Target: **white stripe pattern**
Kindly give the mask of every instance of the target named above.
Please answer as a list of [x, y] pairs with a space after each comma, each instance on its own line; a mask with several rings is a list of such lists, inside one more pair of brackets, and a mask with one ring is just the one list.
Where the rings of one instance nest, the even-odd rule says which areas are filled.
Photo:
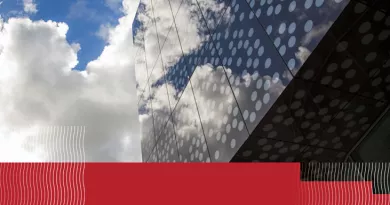
[[84, 205], [86, 202], [85, 197], [86, 195], [84, 173], [85, 175], [85, 156], [84, 143], [86, 130], [84, 126], [52, 126], [39, 129], [36, 133], [28, 137], [26, 150], [40, 154], [43, 156], [45, 163], [40, 162], [16, 163], [0, 163], [0, 204], [5, 204], [9, 205], [18, 204], [26, 204], [39, 205], [43, 204], [58, 205]]

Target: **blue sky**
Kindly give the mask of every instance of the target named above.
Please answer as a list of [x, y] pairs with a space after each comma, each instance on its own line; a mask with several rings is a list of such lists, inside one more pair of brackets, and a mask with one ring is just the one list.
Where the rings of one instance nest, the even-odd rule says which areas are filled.
[[[104, 39], [97, 34], [101, 26], [108, 25], [112, 27], [117, 25], [117, 19], [122, 15], [120, 11], [121, 1], [113, 0], [36, 0], [32, 1], [37, 5], [38, 12], [34, 14], [29, 14], [23, 11], [23, 0], [0, 0], [1, 3], [0, 8], [0, 14], [5, 20], [8, 18], [18, 16], [27, 16], [33, 20], [52, 20], [58, 22], [64, 22], [68, 24], [69, 28], [67, 38], [70, 43], [78, 43], [81, 45], [81, 49], [78, 53], [78, 57], [79, 63], [75, 69], [80, 70], [84, 70], [88, 62], [97, 58], [101, 53], [105, 45]], [[107, 2], [115, 2], [109, 5]]]

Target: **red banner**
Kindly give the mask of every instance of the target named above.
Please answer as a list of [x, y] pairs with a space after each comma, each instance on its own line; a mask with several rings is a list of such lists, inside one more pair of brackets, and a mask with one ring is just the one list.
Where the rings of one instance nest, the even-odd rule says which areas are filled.
[[123, 204], [247, 204], [299, 205], [304, 204], [310, 205], [323, 204], [335, 205], [352, 204], [390, 204], [390, 195], [373, 195], [372, 182], [300, 182], [300, 168], [298, 163], [278, 163], [226, 164], [222, 163], [200, 164], [145, 164], [129, 163], [8, 163], [0, 165], [0, 204], [4, 205], [23, 204], [62, 204], [66, 205], [81, 204], [93, 205], [108, 204], [118, 205]]

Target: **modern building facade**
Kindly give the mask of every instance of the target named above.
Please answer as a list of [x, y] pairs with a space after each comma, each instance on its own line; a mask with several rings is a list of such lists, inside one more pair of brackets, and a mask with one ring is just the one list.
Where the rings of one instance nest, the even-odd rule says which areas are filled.
[[363, 0], [142, 0], [133, 25], [134, 44], [137, 49], [135, 60], [140, 119], [142, 127], [142, 147], [143, 161], [150, 162], [345, 162], [351, 161], [374, 162], [390, 162], [390, 114], [389, 110], [390, 88], [390, 20], [388, 13], [390, 3], [386, 0], [367, 1]]

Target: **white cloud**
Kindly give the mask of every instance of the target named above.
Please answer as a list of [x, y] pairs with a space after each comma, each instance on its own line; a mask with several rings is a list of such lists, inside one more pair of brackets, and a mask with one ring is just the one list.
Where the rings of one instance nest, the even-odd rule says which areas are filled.
[[[86, 161], [140, 161], [139, 132], [136, 94], [134, 70], [134, 61], [128, 56], [133, 56], [131, 27], [138, 2], [131, 0], [124, 0], [124, 16], [120, 18], [118, 26], [110, 29], [107, 44], [102, 53], [97, 59], [89, 63], [85, 72], [71, 70], [78, 64], [77, 53], [81, 48], [79, 44], [70, 44], [66, 39], [66, 35], [69, 28], [67, 24], [50, 21], [32, 21], [27, 18], [12, 18], [4, 22], [0, 21], [0, 132], [0, 140], [2, 148], [0, 161], [46, 161], [45, 154], [54, 147], [41, 146], [36, 150], [30, 151], [23, 148], [22, 144], [30, 141], [31, 136], [37, 135], [37, 128], [60, 125], [69, 125], [86, 126], [85, 143]], [[42, 145], [56, 143], [42, 140], [36, 141], [37, 145]], [[51, 160], [59, 160], [57, 157]], [[8, 155], [14, 153], [13, 157]]]
[[34, 14], [38, 12], [37, 7], [37, 5], [34, 0], [23, 0], [24, 11], [27, 13], [29, 13]]
[[295, 53], [295, 56], [299, 59], [300, 63], [300, 65], [303, 65], [311, 54], [311, 51], [305, 47], [301, 46], [299, 47], [298, 48], [298, 52]]
[[323, 37], [333, 24], [333, 22], [331, 21], [328, 22], [323, 24], [321, 24], [314, 28], [309, 32], [302, 38], [302, 45], [306, 46], [307, 45], [311, 43], [313, 41], [318, 41]]
[[113, 28], [108, 24], [102, 24], [99, 29], [97, 33], [96, 32], [96, 36], [100, 37], [103, 40], [107, 42], [108, 40], [109, 42], [110, 30]]
[[35, 144], [31, 146], [36, 149], [32, 152], [24, 148], [24, 143], [27, 139], [29, 134], [36, 132], [35, 128], [31, 128], [24, 131], [25, 132], [15, 131], [10, 132], [3, 129], [0, 130], [0, 162], [37, 162], [42, 161], [43, 156], [42, 155], [42, 147]]
[[121, 6], [122, 2], [122, 0], [105, 0], [106, 5], [111, 9], [114, 11], [118, 11]]

